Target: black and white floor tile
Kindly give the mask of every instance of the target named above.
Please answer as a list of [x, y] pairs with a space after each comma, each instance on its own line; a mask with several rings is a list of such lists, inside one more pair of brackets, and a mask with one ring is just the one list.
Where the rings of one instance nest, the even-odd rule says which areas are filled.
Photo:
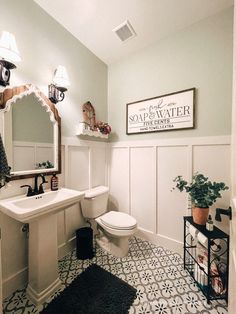
[[189, 313], [204, 314], [224, 314], [228, 312], [225, 301], [214, 301], [210, 304], [207, 303], [205, 298], [183, 267], [183, 261], [179, 254], [175, 253], [146, 241], [133, 237], [130, 241], [130, 251], [127, 257], [121, 258], [116, 258], [105, 252], [100, 248], [96, 247], [96, 256], [91, 260], [77, 260], [75, 251], [63, 258], [59, 263], [59, 267], [60, 277], [63, 284], [60, 290], [42, 306], [37, 308], [28, 300], [24, 289], [15, 291], [11, 296], [4, 300], [4, 313], [25, 314], [35, 314], [41, 311], [47, 304], [67, 286], [86, 268], [93, 262], [107, 270], [128, 283], [137, 289], [137, 297], [129, 311], [130, 314], [185, 314]]

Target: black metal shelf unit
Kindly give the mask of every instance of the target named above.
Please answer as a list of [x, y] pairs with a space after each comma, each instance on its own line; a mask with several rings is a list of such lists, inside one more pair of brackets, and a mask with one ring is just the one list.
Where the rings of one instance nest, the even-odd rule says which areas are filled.
[[208, 304], [211, 300], [224, 299], [228, 302], [228, 280], [229, 258], [229, 237], [225, 232], [214, 226], [213, 231], [209, 231], [203, 226], [194, 223], [192, 216], [184, 216], [184, 267], [192, 277], [207, 299]]

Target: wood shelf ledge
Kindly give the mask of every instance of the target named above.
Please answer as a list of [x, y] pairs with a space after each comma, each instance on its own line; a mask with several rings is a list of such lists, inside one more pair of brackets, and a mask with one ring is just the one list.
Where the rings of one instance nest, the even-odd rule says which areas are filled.
[[81, 136], [79, 135], [84, 135], [97, 137], [101, 138], [108, 139], [108, 134], [104, 134], [99, 131], [93, 131], [89, 129], [86, 128], [85, 123], [81, 122], [78, 127], [76, 133], [76, 135]]

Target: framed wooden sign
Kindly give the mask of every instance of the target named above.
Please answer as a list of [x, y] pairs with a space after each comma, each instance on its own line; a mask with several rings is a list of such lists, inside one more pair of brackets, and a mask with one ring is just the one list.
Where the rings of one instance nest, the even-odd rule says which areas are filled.
[[194, 116], [195, 94], [195, 87], [190, 89], [184, 90], [156, 97], [138, 101], [127, 104], [126, 123], [126, 135], [143, 133], [172, 130], [194, 128]]

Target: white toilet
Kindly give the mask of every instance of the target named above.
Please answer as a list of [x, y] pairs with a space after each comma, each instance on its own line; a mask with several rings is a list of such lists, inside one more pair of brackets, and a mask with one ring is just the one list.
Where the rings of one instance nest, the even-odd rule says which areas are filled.
[[103, 186], [99, 186], [85, 191], [85, 196], [83, 200], [82, 198], [81, 205], [82, 211], [84, 218], [90, 219], [94, 219], [97, 223], [98, 231], [99, 232], [96, 238], [98, 245], [113, 255], [119, 257], [123, 257], [128, 254], [129, 246], [128, 241], [130, 236], [131, 236], [136, 232], [137, 228], [137, 220], [128, 214], [114, 211], [107, 212], [108, 197], [109, 191], [108, 187]]

